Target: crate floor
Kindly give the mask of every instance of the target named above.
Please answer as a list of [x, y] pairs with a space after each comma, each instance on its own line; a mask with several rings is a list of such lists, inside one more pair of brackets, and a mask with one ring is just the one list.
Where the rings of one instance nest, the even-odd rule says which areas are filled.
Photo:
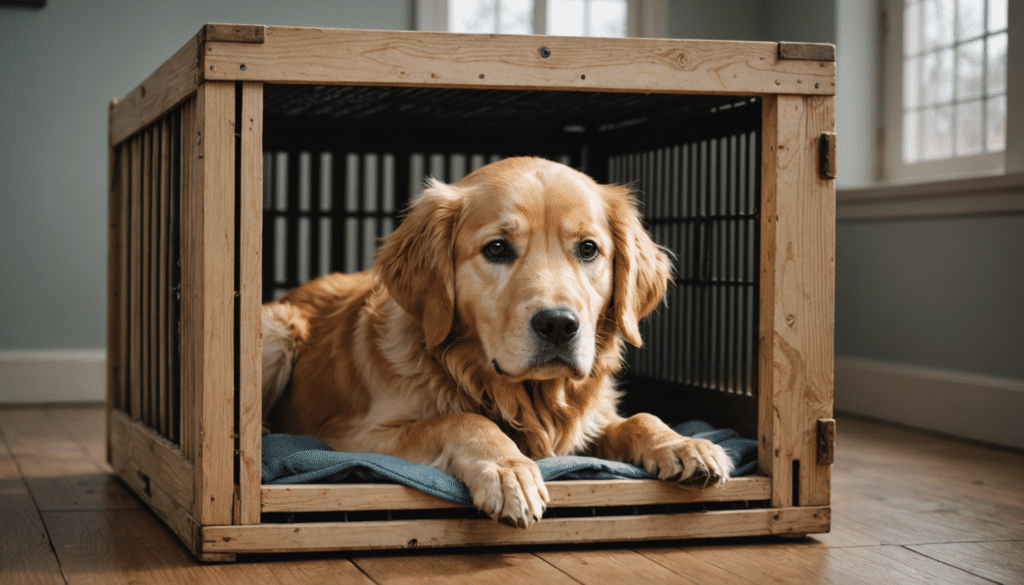
[[649, 583], [1024, 583], [1024, 455], [850, 418], [838, 417], [837, 453], [832, 486], [832, 533], [787, 542], [773, 537], [622, 545], [558, 546], [342, 554], [242, 555], [232, 564], [199, 565], [177, 539], [113, 474], [105, 462], [103, 406], [0, 407], [0, 562], [6, 583], [179, 583], [224, 582], [303, 584], [314, 582], [377, 583], [431, 582], [486, 584], [518, 582], [569, 583], [614, 583], [637, 580]]

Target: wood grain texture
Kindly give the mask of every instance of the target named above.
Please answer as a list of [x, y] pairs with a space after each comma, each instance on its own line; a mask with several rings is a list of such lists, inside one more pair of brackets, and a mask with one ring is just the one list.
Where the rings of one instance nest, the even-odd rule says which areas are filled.
[[241, 153], [239, 217], [239, 348], [238, 382], [239, 386], [239, 518], [237, 523], [256, 524], [260, 522], [262, 457], [262, 345], [261, 340], [262, 270], [263, 152], [262, 144], [263, 124], [263, 85], [259, 83], [243, 83], [241, 93]]
[[203, 551], [244, 553], [261, 552], [311, 551], [460, 546], [544, 544], [559, 543], [657, 540], [676, 538], [698, 538], [819, 532], [827, 529], [831, 516], [827, 508], [760, 509], [672, 514], [570, 518], [547, 518], [526, 530], [513, 529], [490, 520], [430, 520], [339, 523], [333, 522], [302, 524], [264, 524], [256, 526], [203, 526], [202, 535]]
[[[444, 33], [267, 27], [263, 44], [229, 43], [206, 43], [201, 74], [208, 80], [258, 81], [271, 83], [355, 84], [417, 86], [611, 91], [740, 94], [786, 93], [832, 95], [835, 91], [835, 63], [779, 59], [777, 43], [635, 39], [607, 39], [537, 36], [465, 35]], [[548, 57], [542, 56], [541, 48], [549, 49]]]
[[760, 385], [760, 437], [759, 462], [763, 472], [773, 477], [772, 506], [825, 505], [829, 502], [829, 466], [817, 464], [817, 419], [831, 418], [833, 369], [835, 209], [834, 183], [820, 178], [816, 166], [819, 134], [835, 128], [834, 97], [769, 96], [763, 99], [762, 172], [762, 249], [759, 365]]
[[144, 474], [147, 479], [136, 492], [144, 491], [157, 484], [186, 510], [192, 510], [194, 499], [194, 467], [183, 455], [178, 448], [156, 432], [137, 422], [129, 420], [121, 411], [115, 411], [110, 418], [111, 437], [120, 446], [115, 453], [113, 467], [118, 470], [132, 470], [132, 474], [120, 473], [130, 485], [135, 484], [132, 475]]
[[194, 354], [190, 370], [183, 370], [182, 377], [192, 377], [194, 415], [199, 430], [195, 435], [195, 518], [203, 524], [230, 524], [232, 516], [234, 485], [234, 337], [235, 169], [235, 88], [233, 83], [204, 83], [197, 93], [195, 118], [196, 136], [190, 164], [191, 171], [189, 236], [182, 238], [187, 245], [189, 263], [183, 265], [183, 310], [182, 336], [190, 345]]
[[0, 504], [0, 567], [3, 573], [3, 583], [14, 585], [43, 583], [62, 584], [64, 580], [57, 560], [50, 552], [50, 544], [46, 530], [31, 494], [6, 443], [0, 433]]
[[188, 40], [185, 45], [170, 58], [156, 69], [145, 81], [122, 98], [110, 109], [109, 122], [109, 140], [111, 147], [119, 144], [159, 118], [171, 109], [178, 105], [195, 92], [201, 79], [198, 72], [200, 44], [198, 35]]
[[359, 569], [375, 582], [392, 584], [434, 582], [456, 585], [506, 585], [510, 573], [516, 574], [518, 579], [528, 583], [561, 584], [577, 583], [574, 578], [542, 559], [532, 555], [493, 553], [482, 552], [474, 554], [457, 554], [386, 556], [358, 558], [352, 559]]
[[[705, 490], [685, 490], [665, 482], [654, 480], [588, 480], [547, 482], [547, 488], [550, 496], [549, 507], [580, 507], [659, 504], [720, 501], [756, 501], [770, 499], [770, 479], [763, 477], [733, 478], [722, 486]], [[315, 484], [311, 485], [268, 485], [262, 487], [262, 512], [400, 510], [457, 508], [462, 506], [429, 495], [416, 489], [397, 485], [367, 484], [332, 485]]]
[[94, 460], [88, 450], [43, 409], [20, 411], [0, 409], [0, 424], [8, 447], [39, 510], [90, 510], [139, 508], [139, 504], [121, 484], [110, 477], [108, 467], [101, 461]]

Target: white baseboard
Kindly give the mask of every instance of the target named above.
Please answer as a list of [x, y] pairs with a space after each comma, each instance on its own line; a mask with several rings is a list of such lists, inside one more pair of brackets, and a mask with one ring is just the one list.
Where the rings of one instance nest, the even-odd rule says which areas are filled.
[[835, 360], [835, 410], [1013, 448], [1024, 449], [1024, 382], [1020, 381], [884, 362], [837, 356]]
[[0, 404], [60, 402], [102, 402], [106, 400], [106, 355], [103, 349], [88, 350], [0, 350]]

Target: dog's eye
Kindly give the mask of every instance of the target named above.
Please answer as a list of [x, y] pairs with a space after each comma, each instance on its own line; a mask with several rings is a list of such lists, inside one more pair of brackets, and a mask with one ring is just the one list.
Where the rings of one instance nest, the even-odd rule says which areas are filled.
[[495, 262], [507, 262], [514, 259], [514, 253], [509, 243], [504, 240], [495, 240], [486, 244], [483, 250], [484, 256], [489, 260]]
[[579, 243], [578, 250], [579, 257], [585, 261], [592, 260], [597, 257], [599, 250], [597, 244], [589, 239]]

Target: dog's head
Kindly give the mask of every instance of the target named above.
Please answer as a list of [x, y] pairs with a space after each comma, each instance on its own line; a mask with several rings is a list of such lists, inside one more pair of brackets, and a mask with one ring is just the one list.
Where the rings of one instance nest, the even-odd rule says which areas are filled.
[[671, 269], [665, 252], [653, 243], [641, 224], [634, 199], [626, 187], [601, 185], [567, 166], [537, 158], [511, 158], [483, 167], [451, 186], [434, 181], [412, 203], [400, 227], [384, 241], [377, 258], [377, 274], [398, 304], [423, 326], [427, 348], [439, 347], [451, 334], [478, 339], [487, 364], [498, 374], [514, 381], [589, 377], [599, 351], [612, 351], [616, 331], [636, 347], [642, 344], [637, 322], [654, 308], [665, 293]]

